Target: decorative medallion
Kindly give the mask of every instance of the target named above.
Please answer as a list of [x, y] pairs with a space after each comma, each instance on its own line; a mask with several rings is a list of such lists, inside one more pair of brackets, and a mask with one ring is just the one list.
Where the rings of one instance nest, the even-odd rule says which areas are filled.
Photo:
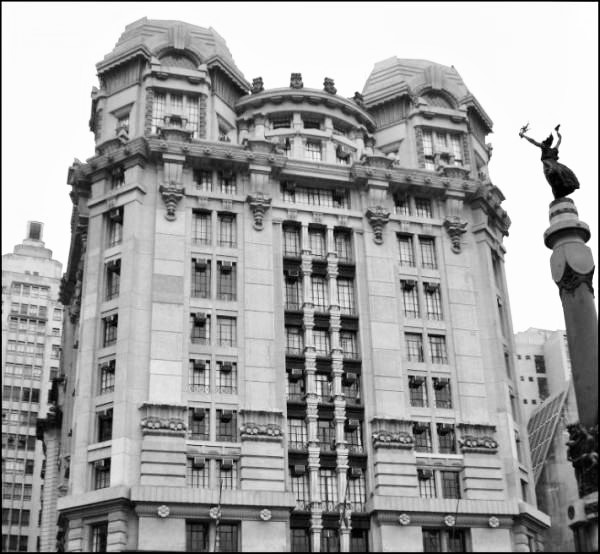
[[444, 517], [444, 521], [445, 525], [449, 527], [453, 527], [456, 523], [456, 520], [455, 516], [449, 514]]
[[259, 514], [260, 519], [264, 521], [268, 521], [272, 518], [272, 514], [270, 510], [265, 508], [260, 511]]
[[216, 520], [221, 518], [222, 513], [220, 508], [216, 506], [215, 506], [209, 509], [209, 515], [211, 518]]
[[405, 526], [410, 524], [411, 520], [409, 515], [405, 513], [401, 513], [398, 518], [398, 523], [399, 521], [400, 525]]
[[159, 517], [164, 518], [168, 517], [170, 513], [170, 508], [166, 505], [162, 504], [164, 505], [159, 506], [157, 510], [157, 513]]
[[494, 516], [492, 516], [488, 519], [488, 523], [489, 527], [494, 528], [495, 528], [499, 527], [500, 523], [500, 522], [498, 518]]

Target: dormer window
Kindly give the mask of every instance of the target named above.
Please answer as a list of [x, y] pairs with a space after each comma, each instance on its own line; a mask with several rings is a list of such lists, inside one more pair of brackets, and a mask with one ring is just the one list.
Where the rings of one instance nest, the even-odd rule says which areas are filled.
[[424, 164], [425, 169], [434, 171], [441, 166], [455, 166], [462, 167], [464, 158], [462, 146], [461, 135], [456, 133], [448, 133], [441, 131], [435, 131], [424, 129], [422, 133]]
[[163, 127], [167, 126], [182, 128], [192, 132], [192, 138], [200, 138], [199, 133], [199, 97], [197, 96], [174, 93], [169, 92], [155, 91], [152, 106], [152, 134], [158, 134]]

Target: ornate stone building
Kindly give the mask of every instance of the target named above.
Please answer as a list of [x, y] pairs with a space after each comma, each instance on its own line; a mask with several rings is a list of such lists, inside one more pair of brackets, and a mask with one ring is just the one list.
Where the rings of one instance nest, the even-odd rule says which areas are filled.
[[65, 550], [420, 551], [530, 551], [541, 547], [540, 532], [550, 520], [537, 509], [527, 443], [514, 381], [514, 343], [504, 271], [502, 242], [511, 221], [500, 205], [504, 197], [486, 174], [491, 147], [484, 142], [493, 124], [454, 69], [426, 61], [391, 58], [376, 64], [362, 92], [349, 99], [338, 95], [332, 79], [326, 78], [322, 89], [304, 87], [301, 74], [293, 73], [288, 87], [267, 89], [259, 77], [247, 83], [216, 31], [178, 22], [142, 19], [128, 26], [111, 53], [97, 65], [101, 88], [93, 88], [90, 127], [96, 138], [96, 153], [85, 163], [75, 162], [68, 173], [74, 207], [71, 255], [63, 285], [63, 300], [69, 307], [64, 348], [64, 382], [57, 401], [63, 412], [57, 480], [68, 490], [57, 502]]
[[43, 499], [44, 483], [51, 491], [56, 485], [50, 480], [44, 481], [45, 466], [43, 444], [35, 439], [38, 416], [46, 418], [48, 394], [51, 387], [51, 380], [57, 378], [59, 371], [62, 324], [62, 307], [57, 301], [63, 264], [52, 258], [52, 251], [46, 248], [43, 241], [43, 223], [31, 221], [27, 226], [27, 238], [11, 252], [2, 256], [2, 517], [2, 551], [37, 551], [40, 543], [39, 517]]

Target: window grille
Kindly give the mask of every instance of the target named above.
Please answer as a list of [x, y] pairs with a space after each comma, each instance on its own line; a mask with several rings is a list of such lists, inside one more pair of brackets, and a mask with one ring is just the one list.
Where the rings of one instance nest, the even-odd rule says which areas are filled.
[[291, 534], [291, 552], [310, 552], [311, 547], [310, 544], [310, 533], [308, 528], [293, 528], [290, 530]]
[[236, 318], [231, 317], [217, 316], [218, 340], [218, 346], [235, 347], [237, 343], [236, 332]]
[[237, 460], [229, 459], [221, 459], [217, 461], [217, 480], [219, 484], [223, 482], [223, 489], [234, 490], [238, 488], [237, 481], [238, 483], [238, 464]]
[[407, 356], [408, 361], [420, 362], [424, 362], [423, 349], [423, 339], [421, 334], [406, 333], [405, 336], [406, 340]]
[[362, 429], [362, 425], [360, 421], [356, 420], [353, 424], [357, 424], [356, 428], [349, 428], [348, 425], [354, 422], [348, 419], [345, 431], [345, 438], [350, 453], [363, 453]]
[[188, 438], [192, 440], [209, 440], [210, 436], [210, 413], [208, 409], [195, 407], [197, 408], [188, 408]]
[[427, 498], [434, 498], [437, 496], [436, 491], [436, 486], [434, 472], [431, 470], [418, 469], [417, 474], [419, 489], [419, 493], [420, 497]]
[[102, 318], [103, 326], [103, 346], [106, 347], [112, 345], [116, 342], [117, 338], [118, 318], [118, 313], [113, 315]]
[[217, 535], [216, 546], [216, 552], [239, 552], [238, 539], [238, 532], [239, 526], [236, 524], [228, 524], [220, 523], [216, 531]]
[[352, 279], [337, 278], [338, 301], [340, 308], [340, 313], [343, 315], [355, 315], [356, 312], [355, 307], [354, 284]]
[[284, 182], [282, 185], [282, 198], [284, 202], [313, 205], [329, 208], [341, 208], [350, 209], [350, 197], [348, 191], [344, 189], [334, 189], [311, 187], [304, 187], [289, 183]]
[[219, 300], [232, 301], [236, 301], [236, 274], [237, 265], [235, 262], [219, 261], [217, 263], [217, 297]]
[[311, 277], [312, 301], [316, 312], [326, 312], [328, 309], [328, 301], [329, 299], [327, 283], [325, 277], [313, 275]]
[[366, 511], [367, 494], [366, 493], [366, 482], [364, 472], [362, 472], [358, 477], [354, 477], [350, 474], [347, 479], [348, 493], [348, 499], [351, 504], [352, 512], [362, 512]]
[[193, 211], [192, 228], [192, 236], [194, 244], [201, 245], [211, 245], [211, 216], [210, 212], [198, 211]]
[[320, 551], [323, 552], [340, 552], [339, 535], [338, 529], [330, 528], [325, 528], [321, 530]]
[[413, 426], [413, 433], [415, 440], [415, 450], [419, 452], [432, 452], [431, 429], [429, 423], [420, 422], [416, 422]]
[[289, 279], [285, 279], [285, 309], [297, 311], [302, 310], [303, 302], [303, 287], [302, 280], [298, 279], [291, 281]]
[[421, 258], [423, 268], [432, 269], [437, 269], [437, 263], [435, 249], [435, 243], [433, 238], [423, 237], [419, 237], [419, 239], [421, 250]]
[[286, 326], [286, 353], [292, 355], [302, 355], [304, 350], [304, 337], [302, 328], [298, 327]]
[[398, 240], [400, 259], [400, 265], [411, 267], [415, 267], [415, 261], [412, 241], [412, 237], [408, 235], [398, 235]]
[[288, 448], [294, 450], [304, 450], [308, 447], [306, 423], [304, 419], [292, 418], [288, 418], [287, 422], [288, 426]]
[[334, 239], [335, 247], [339, 263], [353, 263], [352, 246], [352, 241], [350, 233], [339, 231], [334, 231]]
[[319, 479], [321, 503], [323, 511], [328, 512], [337, 511], [338, 499], [337, 477], [335, 469], [331, 469], [319, 468]]
[[211, 276], [211, 260], [200, 258], [192, 258], [191, 275], [192, 275], [191, 292], [192, 297], [205, 298], [210, 298], [211, 294], [210, 292]]
[[216, 412], [217, 424], [216, 441], [237, 442], [237, 412], [230, 410], [224, 410], [218, 409]]
[[456, 453], [456, 448], [455, 433], [454, 426], [450, 424], [436, 423], [438, 439], [439, 447], [439, 453]]
[[210, 360], [191, 359], [189, 362], [189, 388], [190, 392], [195, 392], [210, 393]]
[[433, 363], [443, 364], [447, 364], [448, 362], [445, 337], [437, 335], [429, 335], [429, 341], [431, 361]]
[[437, 408], [451, 409], [452, 407], [451, 385], [449, 379], [433, 377], [433, 385], [435, 396], [435, 404]]
[[409, 383], [410, 405], [414, 407], [428, 407], [428, 399], [426, 377], [414, 376], [410, 375], [409, 378]]
[[315, 383], [317, 396], [320, 403], [327, 403], [332, 402], [332, 384], [327, 374], [317, 373], [315, 375]]
[[288, 227], [283, 229], [284, 247], [284, 256], [293, 257], [300, 257], [301, 253], [300, 240], [300, 229], [293, 227]]
[[217, 361], [217, 379], [216, 392], [223, 394], [237, 394], [237, 363], [225, 361]]
[[317, 356], [330, 356], [330, 341], [329, 332], [326, 330], [321, 330], [313, 329], [313, 341], [316, 351]]
[[313, 141], [307, 140], [305, 144], [305, 158], [312, 161], [322, 161], [321, 143], [317, 141]]
[[343, 357], [349, 359], [357, 359], [360, 357], [358, 349], [357, 334], [353, 331], [340, 331], [340, 346], [342, 350]]
[[107, 552], [108, 522], [102, 522], [91, 525], [91, 552]]
[[186, 522], [186, 551], [197, 552], [208, 552], [209, 531], [208, 527], [209, 527], [208, 523], [198, 522]]
[[460, 491], [460, 473], [453, 471], [441, 471], [442, 494], [443, 498], [452, 498], [457, 499], [461, 498]]
[[169, 123], [170, 126], [174, 126], [183, 127], [184, 120], [187, 120], [186, 129], [192, 132], [192, 138], [196, 139], [200, 138], [199, 131], [200, 122], [199, 103], [199, 98], [196, 96], [159, 91], [155, 91], [152, 106], [153, 110], [152, 115], [152, 134], [158, 134], [165, 125], [165, 116], [169, 115], [174, 116]]
[[428, 319], [433, 320], [443, 320], [442, 312], [440, 286], [438, 283], [424, 283], [424, 287], [426, 303], [427, 315]]
[[402, 280], [401, 283], [405, 318], [420, 318], [418, 295], [416, 281], [412, 280]]
[[111, 458], [106, 458], [101, 460], [100, 460], [93, 463], [94, 469], [94, 489], [96, 490], [109, 487], [110, 485], [110, 476]]
[[219, 246], [224, 247], [235, 248], [237, 243], [236, 236], [236, 216], [233, 214], [226, 213], [222, 214], [218, 214], [219, 234]]
[[310, 510], [310, 501], [308, 479], [308, 473], [306, 472], [300, 475], [294, 475], [293, 468], [290, 468], [292, 473], [291, 478], [291, 489], [296, 498], [296, 509], [303, 510]]
[[288, 378], [286, 381], [286, 396], [288, 401], [300, 402], [304, 401], [305, 389], [304, 378], [292, 379], [292, 375], [288, 373]]
[[111, 300], [119, 295], [120, 281], [121, 260], [119, 259], [110, 262], [106, 264], [106, 301]]
[[335, 422], [332, 420], [325, 420], [319, 419], [317, 422], [317, 433], [319, 442], [320, 450], [327, 452], [335, 452]]
[[191, 342], [195, 344], [210, 344], [210, 322], [211, 316], [201, 312], [199, 312], [190, 314], [191, 332]]
[[360, 405], [361, 401], [359, 377], [357, 375], [355, 379], [352, 383], [342, 381], [342, 390], [345, 397], [346, 403], [352, 405]]
[[309, 228], [309, 241], [312, 254], [313, 257], [321, 258], [325, 258], [327, 253], [326, 248], [326, 244], [325, 231], [318, 229], [313, 228]]

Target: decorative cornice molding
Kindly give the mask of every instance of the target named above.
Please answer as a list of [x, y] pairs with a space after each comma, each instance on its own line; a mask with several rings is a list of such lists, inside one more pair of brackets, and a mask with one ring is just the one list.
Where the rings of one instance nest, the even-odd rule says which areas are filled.
[[386, 430], [378, 430], [372, 432], [372, 440], [374, 448], [412, 449], [414, 446], [414, 438], [412, 434], [405, 432], [394, 433]]
[[154, 435], [185, 436], [187, 428], [186, 420], [187, 412], [187, 407], [183, 406], [162, 404], [144, 403], [140, 408], [142, 415], [140, 423], [143, 435]]
[[242, 441], [246, 440], [276, 442], [281, 442], [283, 439], [283, 434], [280, 426], [272, 424], [261, 425], [251, 422], [240, 425], [240, 435]]

